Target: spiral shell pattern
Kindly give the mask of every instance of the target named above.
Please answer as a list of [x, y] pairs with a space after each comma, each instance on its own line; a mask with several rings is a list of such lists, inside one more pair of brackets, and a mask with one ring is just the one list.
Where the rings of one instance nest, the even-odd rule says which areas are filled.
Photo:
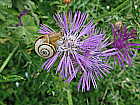
[[48, 58], [52, 57], [54, 55], [55, 51], [55, 47], [52, 45], [48, 43], [46, 43], [46, 39], [41, 38], [37, 40], [35, 44], [35, 50], [38, 55], [42, 57], [47, 59]]

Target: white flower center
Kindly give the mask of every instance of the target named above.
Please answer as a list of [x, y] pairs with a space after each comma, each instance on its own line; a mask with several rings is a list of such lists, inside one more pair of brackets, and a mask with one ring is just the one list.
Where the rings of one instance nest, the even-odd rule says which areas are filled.
[[57, 47], [58, 51], [62, 52], [65, 51], [75, 51], [77, 48], [75, 40], [76, 40], [76, 37], [72, 35], [68, 36], [64, 36], [59, 40], [57, 42]]

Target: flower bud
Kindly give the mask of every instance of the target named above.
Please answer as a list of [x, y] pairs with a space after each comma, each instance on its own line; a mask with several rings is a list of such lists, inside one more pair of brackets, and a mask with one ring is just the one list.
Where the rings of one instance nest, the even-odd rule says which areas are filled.
[[69, 4], [72, 0], [64, 0], [62, 1], [66, 4]]

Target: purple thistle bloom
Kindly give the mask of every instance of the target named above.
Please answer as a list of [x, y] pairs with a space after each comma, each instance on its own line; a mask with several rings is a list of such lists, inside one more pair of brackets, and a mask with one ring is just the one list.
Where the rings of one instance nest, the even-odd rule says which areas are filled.
[[[105, 39], [105, 35], [103, 33], [99, 32], [96, 31], [95, 26], [91, 19], [87, 24], [86, 20], [87, 18], [87, 14], [78, 11], [73, 15], [71, 11], [67, 14], [63, 13], [57, 14], [54, 17], [59, 26], [64, 34], [62, 38], [61, 39], [57, 41], [57, 50], [54, 56], [50, 58], [46, 61], [42, 67], [46, 70], [50, 70], [50, 69], [59, 57], [59, 63], [56, 72], [60, 74], [60, 75], [65, 81], [70, 82], [76, 77], [78, 73], [82, 75], [79, 82], [78, 87], [78, 91], [82, 86], [82, 91], [86, 91], [85, 90], [89, 91], [92, 83], [95, 89], [97, 87], [96, 80], [97, 79], [99, 80], [105, 76], [110, 72], [111, 67], [106, 63], [107, 59], [107, 57], [117, 54], [116, 49], [114, 48], [107, 50], [104, 49], [111, 44]], [[56, 31], [45, 25], [41, 25], [41, 30], [40, 28], [39, 33], [44, 34], [48, 34]]]
[[121, 27], [116, 25], [112, 25], [112, 30], [114, 39], [112, 44], [113, 48], [116, 48], [118, 53], [114, 56], [114, 59], [115, 63], [117, 60], [118, 62], [121, 67], [125, 67], [125, 64], [128, 64], [130, 67], [132, 64], [132, 57], [134, 56], [134, 52], [133, 54], [132, 49], [140, 49], [140, 48], [135, 48], [135, 46], [140, 46], [140, 44], [130, 42], [129, 40], [137, 39], [138, 37], [137, 38], [137, 34], [136, 30], [132, 29], [129, 33], [127, 27], [125, 26], [121, 26]]

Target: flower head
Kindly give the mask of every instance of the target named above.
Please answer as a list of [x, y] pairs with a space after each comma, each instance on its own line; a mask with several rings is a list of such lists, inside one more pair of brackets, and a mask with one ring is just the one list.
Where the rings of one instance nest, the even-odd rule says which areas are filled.
[[140, 49], [140, 48], [135, 48], [135, 46], [140, 46], [140, 44], [131, 42], [133, 39], [137, 39], [138, 37], [137, 38], [137, 33], [135, 29], [133, 29], [129, 32], [126, 26], [112, 25], [112, 30], [114, 39], [112, 44], [113, 48], [116, 48], [118, 53], [114, 56], [115, 63], [117, 60], [120, 66], [121, 65], [123, 67], [125, 67], [125, 64], [128, 64], [130, 67], [132, 64], [132, 58], [134, 55], [133, 51], [131, 50], [134, 49]]
[[[92, 21], [86, 22], [87, 17], [87, 13], [82, 13], [78, 10], [73, 16], [72, 12], [66, 13], [68, 14], [63, 13], [57, 14], [54, 17], [58, 25], [61, 29], [60, 31], [64, 34], [57, 42], [57, 50], [54, 56], [50, 58], [46, 61], [42, 67], [45, 69], [50, 70], [50, 69], [56, 61], [58, 59], [59, 59], [59, 63], [57, 68], [56, 70], [57, 74], [59, 71], [60, 76], [68, 82], [71, 82], [75, 77], [76, 79], [77, 73], [82, 74], [78, 85], [78, 89], [82, 88], [83, 91], [88, 90], [86, 91], [90, 90], [91, 82], [95, 88], [97, 87], [96, 80], [102, 78], [108, 74], [106, 73], [110, 73], [110, 68], [111, 68], [106, 62], [107, 57], [116, 54], [115, 50], [117, 50], [113, 48], [108, 50], [105, 50], [106, 46], [110, 45], [109, 44], [107, 40], [105, 40], [105, 35], [97, 30], [95, 29], [95, 25]], [[41, 28], [39, 32], [42, 34], [48, 34], [52, 32], [54, 32], [54, 30], [45, 25], [41, 25]]]

